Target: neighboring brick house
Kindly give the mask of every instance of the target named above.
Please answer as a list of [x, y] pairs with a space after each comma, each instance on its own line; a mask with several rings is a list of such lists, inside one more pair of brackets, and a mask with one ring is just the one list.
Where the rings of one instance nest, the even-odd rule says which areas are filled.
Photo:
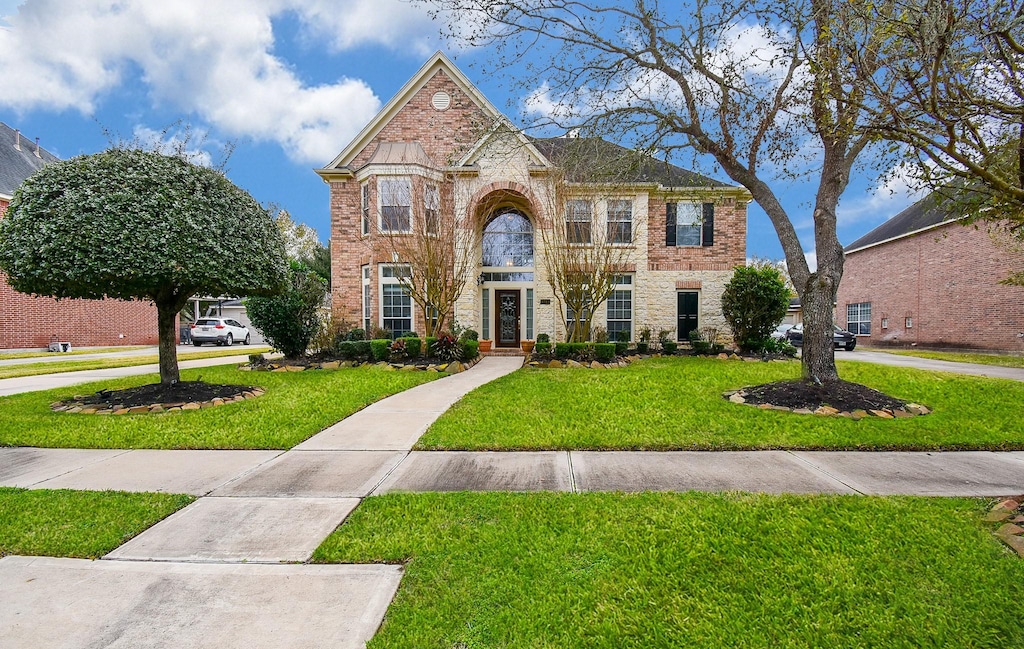
[[[423, 332], [424, 326], [396, 277], [403, 272], [402, 262], [377, 246], [382, 230], [418, 232], [441, 210], [451, 210], [471, 239], [472, 264], [455, 311], [456, 320], [506, 348], [545, 332], [557, 340], [565, 337], [565, 314], [545, 276], [543, 227], [581, 228], [589, 242], [592, 232], [629, 235], [628, 254], [613, 297], [594, 312], [594, 324], [636, 338], [638, 329], [669, 330], [683, 340], [692, 328], [711, 326], [726, 330], [720, 302], [725, 283], [746, 259], [746, 209], [749, 193], [595, 138], [530, 139], [518, 131], [441, 52], [436, 53], [342, 152], [318, 174], [330, 185], [333, 316], [363, 325]], [[598, 169], [609, 180], [598, 182], [574, 169]], [[405, 200], [389, 200], [388, 195], [405, 195]], [[567, 180], [556, 189], [554, 176]], [[573, 215], [549, 219], [552, 213]]]
[[[35, 297], [15, 291], [0, 272], [0, 349], [45, 348], [54, 337], [62, 342], [70, 342], [74, 346], [99, 346], [155, 344], [157, 340], [156, 307], [149, 302], [132, 302], [117, 300], [55, 300], [51, 298]], [[38, 140], [30, 140], [5, 124], [0, 123], [0, 219], [4, 215], [16, 189], [30, 174], [59, 159], [38, 145]]]
[[861, 344], [876, 345], [969, 348], [1009, 351], [1024, 351], [1024, 287], [1002, 285], [998, 281], [1024, 268], [1024, 254], [996, 241], [983, 223], [976, 228], [951, 219], [930, 197], [916, 203], [846, 247], [844, 275], [837, 294], [837, 321], [859, 336]]

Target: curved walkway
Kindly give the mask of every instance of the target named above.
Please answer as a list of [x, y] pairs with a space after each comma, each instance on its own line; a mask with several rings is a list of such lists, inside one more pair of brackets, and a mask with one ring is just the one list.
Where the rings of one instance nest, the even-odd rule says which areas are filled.
[[287, 451], [185, 451], [0, 448], [0, 485], [40, 488], [105, 489], [190, 493], [203, 497], [96, 561], [15, 557], [0, 558], [0, 635], [9, 647], [62, 646], [140, 646], [159, 636], [181, 647], [359, 647], [374, 634], [401, 580], [401, 566], [315, 566], [302, 563], [367, 495], [399, 491], [505, 490], [538, 491], [746, 490], [762, 492], [992, 496], [1024, 493], [1024, 452], [888, 453], [762, 451], [758, 452], [414, 452], [410, 450], [429, 425], [468, 391], [518, 369], [522, 358], [488, 357], [467, 371], [385, 398]]

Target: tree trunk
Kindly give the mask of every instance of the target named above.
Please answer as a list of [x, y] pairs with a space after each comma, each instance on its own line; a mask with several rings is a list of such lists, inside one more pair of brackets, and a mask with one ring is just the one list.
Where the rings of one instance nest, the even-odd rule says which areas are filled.
[[835, 363], [833, 337], [833, 310], [838, 283], [830, 281], [826, 275], [813, 272], [805, 286], [801, 300], [803, 314], [802, 379], [819, 384], [826, 384], [840, 380]]
[[176, 301], [172, 302], [161, 300], [157, 300], [156, 305], [158, 310], [159, 362], [160, 382], [164, 385], [176, 384], [180, 379], [176, 350], [176, 317], [180, 308]]

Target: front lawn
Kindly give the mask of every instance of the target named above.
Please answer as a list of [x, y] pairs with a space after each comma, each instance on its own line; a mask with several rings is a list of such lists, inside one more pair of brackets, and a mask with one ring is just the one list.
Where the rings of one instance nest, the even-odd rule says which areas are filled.
[[[132, 356], [79, 360], [67, 360], [0, 366], [0, 379], [70, 372], [77, 371], [136, 366], [157, 363], [159, 359], [157, 355], [148, 355], [144, 356]], [[218, 350], [177, 353], [177, 359], [181, 361], [268, 352], [270, 348], [265, 346], [239, 348], [235, 347]]]
[[636, 647], [748, 648], [833, 647], [1024, 647], [1024, 628], [1017, 613], [1024, 598], [1024, 562], [1003, 547], [980, 521], [986, 502], [960, 499], [684, 494], [458, 494], [389, 495], [367, 498], [314, 554], [314, 561], [406, 563], [406, 571], [396, 597], [369, 648], [586, 647], [617, 649]]
[[3, 425], [0, 429], [0, 445], [73, 448], [230, 449], [287, 449], [375, 401], [443, 375], [434, 373], [385, 371], [376, 367], [357, 368], [333, 371], [312, 370], [303, 372], [241, 372], [232, 364], [181, 371], [182, 380], [201, 380], [211, 383], [252, 385], [266, 388], [266, 394], [257, 398], [203, 410], [115, 416], [53, 413], [49, 404], [77, 394], [91, 394], [102, 388], [117, 389], [157, 382], [157, 375], [136, 376], [40, 392], [32, 392], [0, 398]]
[[888, 421], [872, 417], [860, 421], [762, 410], [725, 401], [723, 391], [799, 377], [800, 362], [755, 363], [703, 358], [660, 358], [634, 363], [630, 367], [610, 370], [524, 369], [476, 389], [438, 419], [418, 443], [417, 449], [511, 450], [572, 449], [853, 449], [1024, 449], [1024, 428], [1021, 424], [1024, 383], [915, 370], [860, 362], [840, 361], [841, 377], [934, 409], [932, 415]]
[[0, 556], [15, 555], [96, 558], [106, 554], [167, 516], [195, 500], [190, 495], [150, 493], [101, 492], [57, 490], [30, 490], [0, 487]]

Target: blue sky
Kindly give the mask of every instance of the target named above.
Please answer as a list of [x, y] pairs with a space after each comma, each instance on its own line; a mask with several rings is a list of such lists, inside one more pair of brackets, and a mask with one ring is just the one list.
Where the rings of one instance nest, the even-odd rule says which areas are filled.
[[[444, 49], [481, 91], [516, 123], [522, 123], [523, 96], [510, 92], [516, 69], [510, 66], [500, 74], [483, 74], [487, 51], [452, 52], [438, 38], [438, 28], [423, 11], [401, 0], [178, 0], [172, 2], [91, 0], [0, 0], [0, 78], [5, 82], [0, 98], [0, 119], [62, 158], [96, 152], [109, 145], [104, 129], [124, 138], [150, 138], [180, 120], [206, 136], [205, 149], [214, 153], [224, 141], [238, 144], [228, 163], [228, 177], [263, 203], [279, 203], [297, 220], [315, 228], [324, 242], [329, 238], [328, 190], [311, 169], [328, 163], [437, 49]], [[856, 176], [839, 207], [839, 240], [846, 245], [914, 201], [902, 179], [893, 177], [876, 190], [876, 178]], [[814, 194], [814, 182], [788, 180], [772, 183], [797, 228], [806, 251], [814, 255], [809, 204]], [[748, 256], [782, 258], [781, 248], [769, 220], [756, 205], [749, 206]], [[701, 170], [725, 181], [724, 174]]]

